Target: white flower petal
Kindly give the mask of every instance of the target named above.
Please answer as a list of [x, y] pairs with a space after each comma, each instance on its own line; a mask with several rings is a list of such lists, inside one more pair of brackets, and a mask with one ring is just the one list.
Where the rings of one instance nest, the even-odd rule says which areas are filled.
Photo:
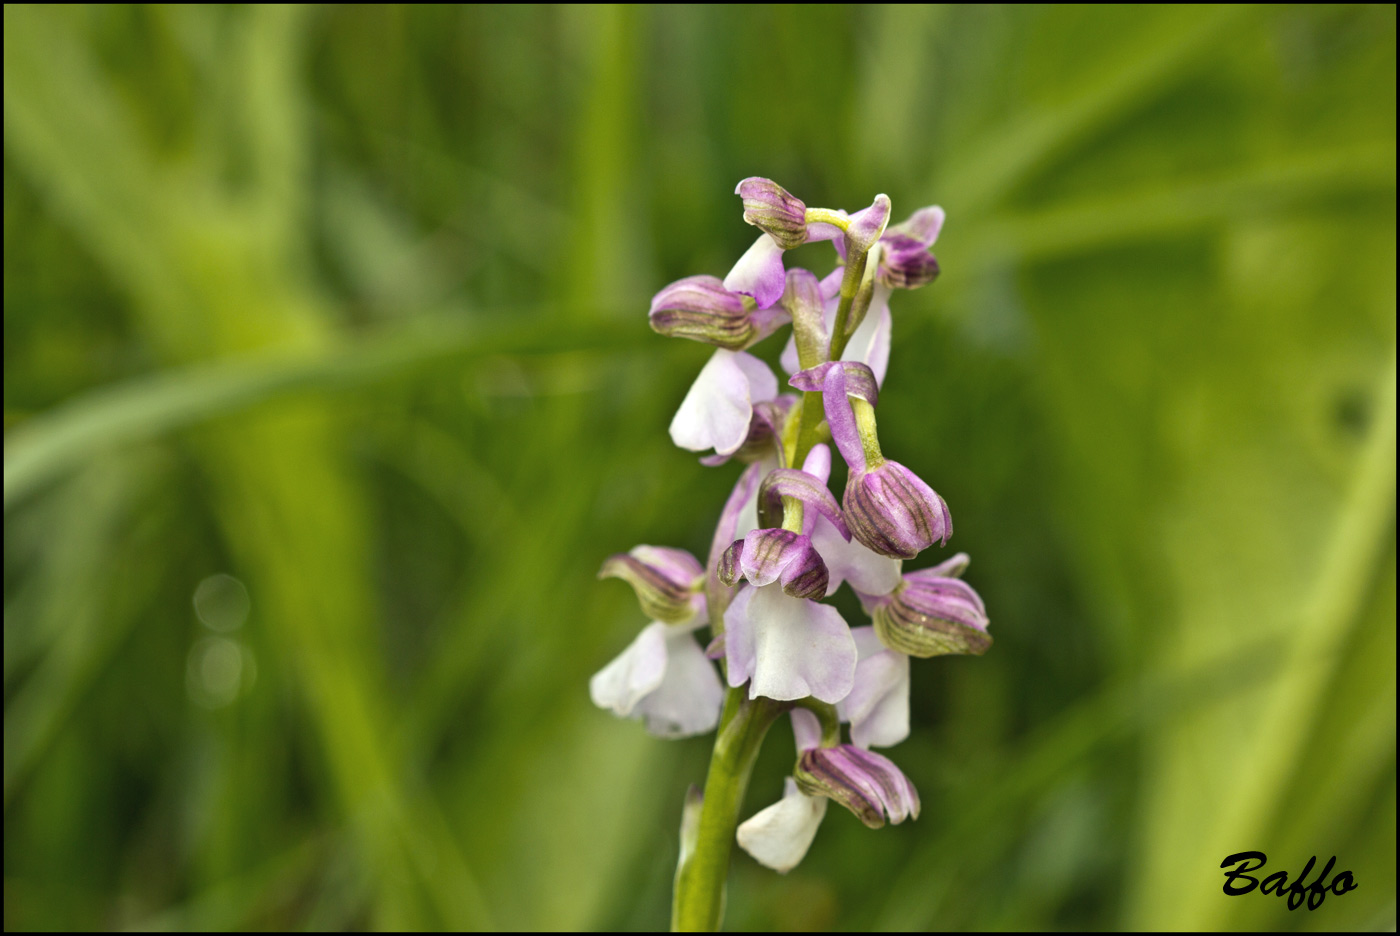
[[708, 659], [688, 629], [669, 628], [665, 636], [667, 659], [664, 677], [659, 686], [637, 704], [637, 710], [644, 718], [648, 732], [661, 737], [674, 738], [706, 733], [717, 725], [723, 700], [724, 690], [713, 663]]
[[753, 297], [760, 309], [770, 308], [781, 296], [785, 287], [785, 273], [783, 263], [783, 248], [767, 233], [761, 235], [735, 265], [723, 281], [724, 288], [734, 292], [745, 293]]
[[783, 593], [781, 584], [750, 589], [755, 593], [745, 607], [753, 648], [753, 668], [749, 697], [763, 696], [780, 701], [800, 699], [809, 695], [829, 703], [838, 702], [848, 694], [853, 684], [857, 654], [849, 629], [836, 608], [804, 599], [793, 598]]
[[827, 797], [808, 797], [798, 789], [794, 780], [790, 777], [785, 780], [785, 794], [781, 800], [756, 814], [739, 826], [736, 833], [738, 844], [758, 862], [781, 873], [785, 873], [797, 865], [807, 853], [824, 816], [827, 805]]
[[875, 375], [877, 385], [882, 385], [887, 371], [892, 323], [889, 307], [890, 288], [877, 284], [867, 313], [861, 324], [852, 335], [842, 355], [843, 361], [856, 361], [867, 364]]
[[696, 378], [671, 423], [669, 429], [672, 440], [679, 447], [692, 451], [702, 451], [712, 448], [719, 454], [729, 454], [737, 450], [747, 437], [752, 411], [752, 402], [748, 374], [736, 358], [751, 356], [718, 348]]
[[827, 566], [829, 577], [827, 595], [833, 594], [843, 581], [851, 584], [852, 588], [867, 595], [882, 596], [894, 590], [900, 584], [902, 564], [900, 560], [878, 554], [853, 538], [849, 542], [843, 539], [826, 517], [817, 516], [811, 535], [812, 544]]
[[642, 630], [634, 641], [590, 680], [590, 696], [598, 707], [610, 709], [620, 716], [629, 717], [639, 702], [661, 684], [667, 668], [666, 624], [655, 622]]
[[852, 628], [852, 634], [860, 655], [853, 687], [850, 693], [837, 707], [842, 720], [851, 722], [851, 737], [854, 744], [867, 748], [871, 746], [888, 747], [903, 741], [909, 734], [910, 665], [908, 656], [883, 648], [872, 627]]
[[768, 365], [756, 357], [746, 352], [736, 352], [734, 360], [747, 379], [751, 404], [773, 400], [779, 395], [779, 385], [777, 379]]

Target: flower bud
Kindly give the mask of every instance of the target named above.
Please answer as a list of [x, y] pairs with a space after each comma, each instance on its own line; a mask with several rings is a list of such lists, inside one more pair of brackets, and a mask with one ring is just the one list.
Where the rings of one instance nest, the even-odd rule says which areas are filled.
[[[756, 301], [751, 297], [726, 289], [718, 278], [699, 274], [675, 282], [659, 291], [652, 301], [649, 316], [651, 327], [660, 334], [699, 341], [730, 350], [741, 350], [769, 333], [781, 323], [772, 316], [755, 317]], [[764, 333], [761, 328], [770, 324], [771, 328]]]
[[784, 592], [794, 598], [820, 598], [824, 596], [829, 579], [829, 574], [824, 562], [811, 543], [810, 536], [783, 529], [757, 529], [741, 540], [735, 540], [720, 559], [717, 570], [720, 581], [727, 585], [734, 585], [741, 576], [757, 587], [780, 581]]
[[750, 177], [740, 182], [734, 192], [742, 197], [744, 209], [743, 216], [745, 221], [767, 233], [786, 251], [807, 242], [806, 205], [772, 180], [759, 177]]
[[632, 586], [644, 613], [655, 620], [670, 623], [681, 623], [704, 613], [705, 599], [701, 593], [704, 583], [704, 569], [697, 560], [686, 551], [672, 548], [640, 545], [626, 554], [615, 554], [605, 561], [598, 574], [599, 578], [613, 577], [622, 579]]
[[917, 820], [920, 809], [919, 797], [913, 786], [893, 762], [879, 754], [851, 745], [811, 749], [801, 752], [794, 775], [799, 789], [810, 796], [825, 796], [846, 807], [870, 828], [881, 828], [887, 819], [897, 825], [910, 815]]
[[898, 462], [884, 460], [882, 464], [863, 472], [851, 470], [843, 498], [843, 513], [853, 536], [874, 552], [899, 559], [910, 559], [935, 542], [944, 543], [952, 533], [951, 517], [945, 501], [914, 473]]
[[864, 600], [873, 620], [876, 633], [885, 646], [901, 653], [922, 658], [951, 654], [982, 655], [990, 646], [993, 640], [987, 632], [989, 622], [983, 602], [975, 590], [958, 578], [947, 577], [938, 574], [960, 558], [965, 566], [966, 555], [960, 554], [940, 566], [907, 574], [901, 584], [889, 596]]

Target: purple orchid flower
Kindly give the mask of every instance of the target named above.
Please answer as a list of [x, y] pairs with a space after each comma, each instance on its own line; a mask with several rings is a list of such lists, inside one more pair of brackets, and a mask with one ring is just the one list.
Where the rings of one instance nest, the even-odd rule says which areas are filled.
[[967, 554], [961, 552], [935, 567], [906, 574], [898, 588], [883, 597], [861, 596], [862, 602], [874, 621], [874, 630], [884, 645], [899, 653], [922, 657], [955, 654], [982, 655], [991, 645], [992, 639], [988, 632], [989, 622], [984, 603], [978, 593], [959, 578], [968, 563]]
[[[843, 499], [843, 512], [853, 535], [872, 550], [883, 555], [905, 559], [913, 557], [936, 541], [945, 543], [952, 532], [951, 518], [944, 500], [909, 469], [882, 456], [875, 433], [873, 408], [878, 399], [878, 388], [872, 370], [861, 364], [830, 362], [798, 373], [789, 381], [797, 390], [822, 390], [826, 416], [835, 444], [850, 468]], [[861, 412], [857, 413], [852, 399], [857, 400]]]
[[[940, 206], [928, 206], [917, 211], [902, 223], [885, 229], [873, 246], [869, 262], [877, 264], [876, 281], [888, 288], [914, 289], [932, 282], [940, 272], [939, 264], [929, 250], [936, 241], [945, 220], [945, 212]], [[847, 254], [847, 244], [837, 240], [836, 248], [844, 264]]]
[[718, 676], [692, 634], [708, 623], [706, 600], [702, 590], [705, 581], [704, 568], [685, 550], [644, 545], [608, 558], [598, 577], [618, 577], [632, 585], [644, 612], [660, 619], [645, 627], [634, 641], [590, 680], [590, 695], [597, 706], [613, 710], [618, 716], [644, 719], [649, 732], [664, 737], [680, 737], [707, 732], [716, 726], [724, 691]]
[[918, 818], [920, 801], [916, 790], [895, 764], [881, 755], [853, 745], [842, 744], [834, 747], [807, 749], [800, 756], [795, 776], [798, 788], [807, 794], [826, 796], [846, 807], [870, 828], [881, 828], [887, 820], [896, 825], [909, 817]]

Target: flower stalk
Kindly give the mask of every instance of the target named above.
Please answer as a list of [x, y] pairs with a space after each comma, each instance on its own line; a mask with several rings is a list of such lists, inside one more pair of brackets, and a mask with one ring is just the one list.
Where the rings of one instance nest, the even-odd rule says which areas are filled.
[[[723, 279], [703, 274], [674, 282], [657, 293], [648, 316], [655, 331], [715, 346], [669, 426], [672, 440], [713, 468], [734, 460], [747, 464], [721, 512], [704, 566], [682, 549], [644, 545], [608, 558], [599, 575], [629, 583], [651, 623], [589, 682], [593, 703], [662, 737], [688, 737], [718, 728], [703, 793], [693, 785], [685, 798], [674, 888], [672, 928], [689, 931], [718, 930], [723, 920], [728, 866], [735, 840], [758, 863], [784, 874], [802, 862], [832, 801], [874, 828], [919, 816], [918, 791], [892, 760], [869, 749], [897, 745], [909, 735], [910, 657], [984, 652], [991, 643], [982, 599], [959, 578], [968, 561], [962, 553], [931, 568], [903, 574], [902, 563], [953, 533], [947, 505], [917, 474], [882, 454], [874, 415], [889, 359], [891, 290], [924, 286], [939, 273], [930, 249], [943, 223], [943, 210], [931, 205], [889, 230], [890, 200], [883, 194], [858, 213], [811, 207], [772, 180], [752, 176], [739, 184], [744, 220], [763, 232]], [[739, 822], [750, 777], [767, 730], [782, 713], [790, 713], [798, 757], [780, 800]], [[805, 269], [785, 267], [784, 252], [812, 241], [833, 241], [839, 265], [823, 279]], [[767, 363], [745, 349], [790, 322], [793, 335], [779, 360], [799, 395], [785, 392]], [[852, 626], [827, 599], [844, 583], [856, 592], [872, 626]], [[847, 485], [840, 503], [829, 489], [833, 455], [829, 440], [847, 465]]]

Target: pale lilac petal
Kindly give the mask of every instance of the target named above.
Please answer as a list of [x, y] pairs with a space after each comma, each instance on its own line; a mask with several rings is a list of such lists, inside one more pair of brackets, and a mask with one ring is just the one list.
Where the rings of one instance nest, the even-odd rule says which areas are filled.
[[844, 231], [836, 225], [824, 222], [810, 222], [806, 224], [807, 242], [834, 241], [841, 242], [844, 238]]
[[800, 360], [795, 340], [795, 336], [790, 334], [788, 339], [780, 356], [779, 362], [784, 371], [790, 375], [800, 370]]
[[829, 447], [823, 443], [817, 443], [810, 451], [804, 462], [802, 470], [806, 473], [815, 477], [824, 485], [829, 481], [831, 466], [831, 456]]
[[863, 321], [853, 334], [842, 355], [842, 360], [864, 363], [871, 368], [878, 385], [882, 385], [887, 369], [890, 347], [892, 321], [889, 305], [890, 288], [876, 283], [870, 307]]
[[664, 677], [657, 688], [639, 701], [635, 709], [643, 716], [648, 732], [661, 737], [675, 738], [707, 733], [717, 725], [723, 701], [724, 690], [714, 666], [689, 632], [671, 627], [665, 635], [667, 656]]
[[922, 242], [926, 247], [932, 246], [938, 237], [945, 220], [945, 212], [940, 206], [928, 206], [917, 211], [906, 220], [897, 226], [900, 231]]
[[667, 668], [666, 624], [655, 622], [643, 629], [630, 646], [590, 679], [590, 695], [593, 702], [601, 708], [607, 708], [624, 717], [630, 716], [640, 701], [661, 684]]
[[909, 734], [910, 663], [907, 656], [885, 648], [880, 642], [873, 627], [852, 628], [859, 655], [854, 684], [850, 694], [837, 707], [842, 720], [851, 722], [851, 739], [855, 745], [865, 748], [872, 746], [889, 747], [903, 741]]
[[753, 297], [760, 309], [765, 309], [775, 304], [782, 295], [785, 285], [785, 273], [783, 263], [783, 248], [767, 233], [761, 235], [749, 250], [742, 256], [723, 281], [724, 288], [730, 291], [744, 293]]
[[895, 589], [901, 581], [902, 561], [873, 552], [853, 537], [848, 543], [824, 517], [818, 517], [811, 534], [812, 543], [828, 568], [827, 596], [833, 594], [843, 582], [849, 582], [855, 591], [868, 595], [884, 595]]
[[[717, 349], [695, 380], [672, 421], [669, 429], [672, 440], [679, 447], [693, 451], [702, 451], [712, 448], [719, 454], [728, 454], [737, 450], [747, 438], [753, 402], [749, 373], [760, 373], [745, 358], [766, 367], [746, 353]], [[773, 392], [762, 398], [771, 399], [776, 395], [776, 379], [768, 370]], [[759, 386], [760, 393], [767, 390], [768, 386]]]
[[[833, 704], [848, 695], [854, 680], [856, 649], [848, 628], [838, 612], [830, 606], [788, 596], [778, 585], [750, 589], [754, 597], [745, 605], [751, 634], [753, 659], [750, 698], [762, 696], [781, 701], [813, 697]], [[732, 670], [729, 683], [736, 686], [735, 674]]]
[[781, 873], [786, 873], [798, 864], [808, 851], [825, 814], [828, 799], [824, 797], [808, 797], [797, 789], [796, 782], [790, 777], [785, 779], [785, 793], [781, 800], [757, 813], [738, 827], [736, 837], [738, 844], [758, 862]]
[[734, 362], [743, 373], [748, 383], [751, 404], [771, 401], [778, 397], [779, 391], [778, 380], [768, 365], [758, 358], [745, 352], [741, 352], [734, 355]]
[[749, 680], [756, 668], [757, 662], [756, 637], [750, 607], [759, 589], [748, 585], [739, 591], [724, 613], [725, 629], [725, 652], [727, 679], [730, 686], [739, 687]]
[[822, 739], [822, 730], [820, 721], [814, 713], [804, 708], [795, 708], [790, 711], [790, 716], [796, 748], [799, 754], [804, 750], [819, 746]]
[[828, 332], [832, 328], [839, 298], [840, 286], [845, 276], [845, 266], [838, 266], [827, 276], [820, 281], [819, 287], [823, 298], [827, 303], [827, 311], [828, 317], [827, 322]]

